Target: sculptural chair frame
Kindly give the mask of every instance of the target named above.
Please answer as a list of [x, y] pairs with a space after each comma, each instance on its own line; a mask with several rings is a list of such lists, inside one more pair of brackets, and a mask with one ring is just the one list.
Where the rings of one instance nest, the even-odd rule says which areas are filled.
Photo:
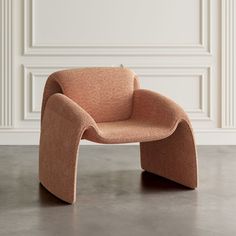
[[195, 144], [190, 122], [182, 108], [169, 99], [157, 93], [139, 88], [138, 78], [133, 72], [125, 68], [89, 68], [66, 70], [53, 73], [48, 79], [45, 86], [42, 107], [39, 170], [39, 178], [42, 185], [54, 195], [68, 203], [74, 203], [76, 199], [77, 155], [79, 144], [82, 138], [92, 141], [107, 144], [140, 142], [141, 166], [144, 170], [166, 178], [193, 189], [197, 187], [197, 162]]

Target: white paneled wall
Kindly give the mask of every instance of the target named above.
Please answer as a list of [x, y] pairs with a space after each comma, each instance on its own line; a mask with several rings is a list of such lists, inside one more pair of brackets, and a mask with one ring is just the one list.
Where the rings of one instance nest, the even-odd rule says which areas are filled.
[[0, 0], [1, 8], [0, 27], [1, 31], [0, 44], [1, 57], [0, 70], [0, 144], [38, 144], [40, 121], [40, 111], [43, 87], [49, 74], [57, 70], [66, 68], [96, 66], [117, 66], [121, 64], [132, 69], [139, 75], [142, 87], [154, 90], [172, 98], [185, 109], [192, 121], [198, 144], [236, 144], [236, 81], [235, 77], [236, 57], [235, 36], [236, 28], [236, 5], [235, 0], [90, 0]]

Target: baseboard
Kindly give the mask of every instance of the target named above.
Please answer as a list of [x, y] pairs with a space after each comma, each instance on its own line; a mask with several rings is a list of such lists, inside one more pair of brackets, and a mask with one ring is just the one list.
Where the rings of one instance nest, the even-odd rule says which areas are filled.
[[[194, 130], [196, 143], [198, 145], [236, 145], [236, 129], [211, 129], [207, 130]], [[39, 130], [34, 130], [28, 129], [30, 130], [22, 129], [1, 129], [0, 132], [0, 145], [38, 145], [39, 143]], [[81, 145], [98, 145], [95, 143], [84, 140], [81, 140]], [[125, 144], [128, 145], [134, 145], [137, 143], [133, 143], [131, 144]]]
[[236, 129], [211, 129], [207, 130], [198, 130], [194, 131], [195, 135], [196, 144], [199, 145], [236, 145]]

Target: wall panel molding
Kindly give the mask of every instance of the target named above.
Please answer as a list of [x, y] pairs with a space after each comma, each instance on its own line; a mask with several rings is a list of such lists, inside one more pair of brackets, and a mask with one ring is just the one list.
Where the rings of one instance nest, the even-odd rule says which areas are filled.
[[222, 128], [236, 128], [236, 75], [235, 71], [236, 65], [236, 15], [235, 17], [236, 11], [236, 4], [234, 0], [222, 0], [222, 85]]
[[8, 128], [12, 127], [12, 0], [1, 0], [0, 3], [1, 7], [0, 8], [1, 12], [0, 19], [1, 24], [0, 27], [1, 38], [0, 41], [1, 42], [0, 47], [1, 56], [0, 67], [0, 122], [0, 128]]
[[[126, 65], [135, 71], [142, 80], [149, 77], [160, 78], [164, 78], [167, 76], [171, 76], [176, 78], [174, 79], [180, 79], [193, 76], [197, 78], [199, 81], [200, 86], [199, 91], [199, 97], [200, 99], [199, 104], [199, 108], [191, 108], [186, 110], [192, 121], [211, 121], [212, 119], [211, 77], [211, 68], [204, 66], [168, 66], [170, 65], [162, 66], [153, 66], [131, 65]], [[35, 108], [35, 87], [34, 85], [38, 79], [42, 78], [44, 79], [48, 76], [55, 71], [64, 69], [69, 68], [80, 67], [76, 65], [51, 65], [53, 66], [45, 65], [24, 65], [24, 121], [38, 121], [40, 118], [40, 110]], [[94, 64], [89, 66], [95, 66]]]
[[160, 44], [148, 44], [140, 45], [130, 44], [122, 45], [106, 44], [102, 44], [95, 43], [91, 45], [89, 44], [58, 44], [60, 45], [52, 44], [42, 44], [36, 43], [35, 33], [36, 29], [35, 20], [34, 14], [35, 14], [35, 0], [24, 0], [24, 55], [30, 55], [57, 56], [61, 55], [65, 56], [76, 55], [74, 56], [89, 55], [154, 55], [152, 56], [159, 55], [200, 55], [202, 56], [207, 55], [211, 55], [211, 0], [198, 0], [200, 5], [200, 40], [198, 44], [166, 44], [168, 45]]

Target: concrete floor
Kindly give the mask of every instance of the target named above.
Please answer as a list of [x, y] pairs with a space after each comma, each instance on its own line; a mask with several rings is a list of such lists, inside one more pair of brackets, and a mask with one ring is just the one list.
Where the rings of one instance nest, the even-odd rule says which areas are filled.
[[41, 235], [59, 235], [68, 236], [72, 235], [89, 236], [142, 236], [147, 235], [164, 236], [181, 236], [236, 235], [236, 146], [224, 146], [199, 147], [199, 176], [200, 186], [197, 190], [192, 191], [162, 178], [141, 171], [139, 164], [139, 151], [138, 146], [108, 146], [82, 146], [80, 150], [78, 184], [77, 201], [75, 205], [67, 205], [51, 195], [38, 183], [37, 175], [38, 171], [38, 147], [32, 146], [0, 146], [0, 235], [34, 236]]

